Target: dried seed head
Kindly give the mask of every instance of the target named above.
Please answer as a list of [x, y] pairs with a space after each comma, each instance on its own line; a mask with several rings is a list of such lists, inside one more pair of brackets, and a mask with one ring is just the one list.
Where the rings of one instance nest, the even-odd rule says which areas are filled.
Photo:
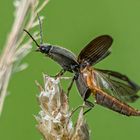
[[69, 139], [70, 135], [73, 131], [72, 122], [70, 119], [70, 115], [67, 97], [66, 96], [61, 88], [59, 84], [60, 80], [59, 78], [55, 79], [45, 75], [44, 78], [45, 86], [43, 90], [41, 92], [38, 98], [39, 98], [40, 108], [41, 106], [41, 111], [39, 112], [39, 116], [35, 118], [37, 119], [39, 123], [37, 127], [38, 127], [39, 130], [47, 140], [49, 139], [53, 140], [60, 139]]
[[38, 97], [41, 109], [38, 116], [36, 116], [36, 121], [37, 119], [38, 123], [37, 127], [46, 140], [89, 140], [89, 132], [88, 127], [84, 119], [83, 112], [83, 107], [81, 110], [76, 124], [74, 128], [71, 119], [71, 113], [69, 110], [68, 100], [66, 95], [63, 91], [59, 83], [60, 83], [60, 77], [56, 79], [50, 77], [46, 75], [44, 75], [44, 83], [45, 85], [43, 89], [37, 82], [37, 86], [38, 86], [40, 90], [40, 94]]
[[79, 116], [76, 124], [75, 131], [73, 132], [75, 132], [72, 137], [71, 140], [89, 140], [90, 139], [90, 135], [88, 126], [84, 118], [83, 113], [83, 108], [82, 108], [79, 114]]

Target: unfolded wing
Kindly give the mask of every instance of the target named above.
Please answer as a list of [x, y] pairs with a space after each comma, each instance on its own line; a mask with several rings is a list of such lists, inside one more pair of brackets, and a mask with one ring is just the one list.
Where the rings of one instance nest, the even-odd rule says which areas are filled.
[[94, 77], [97, 88], [98, 87], [107, 93], [124, 102], [132, 102], [136, 101], [139, 97], [136, 93], [140, 90], [140, 86], [137, 85], [128, 78], [128, 77], [117, 72], [106, 70], [95, 69], [94, 72]]

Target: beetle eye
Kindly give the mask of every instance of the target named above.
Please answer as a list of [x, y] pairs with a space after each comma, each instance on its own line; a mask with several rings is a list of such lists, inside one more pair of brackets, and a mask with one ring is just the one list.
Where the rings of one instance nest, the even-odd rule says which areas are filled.
[[52, 46], [46, 46], [48, 45], [45, 46], [44, 44], [43, 46], [39, 46], [41, 47], [39, 48], [41, 53], [43, 53], [48, 54], [51, 47]]
[[41, 50], [44, 51], [45, 49], [45, 47], [42, 47]]

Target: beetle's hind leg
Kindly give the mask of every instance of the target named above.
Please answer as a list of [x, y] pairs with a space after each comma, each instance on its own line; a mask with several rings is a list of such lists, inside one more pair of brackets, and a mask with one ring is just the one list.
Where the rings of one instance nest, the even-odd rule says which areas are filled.
[[74, 109], [73, 110], [71, 113], [71, 117], [78, 109], [85, 108], [89, 107], [88, 108], [83, 114], [84, 115], [90, 111], [91, 110], [92, 110], [95, 105], [89, 101], [86, 100], [83, 105], [80, 105]]
[[83, 113], [84, 115], [94, 108], [95, 105], [91, 102], [87, 100], [85, 100], [85, 106], [89, 108]]

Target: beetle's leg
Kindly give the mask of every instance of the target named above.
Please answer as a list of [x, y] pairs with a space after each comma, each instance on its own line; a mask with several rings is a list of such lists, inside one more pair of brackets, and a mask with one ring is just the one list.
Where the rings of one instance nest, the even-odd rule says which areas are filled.
[[79, 106], [72, 110], [70, 117], [75, 113], [78, 109], [83, 108], [86, 106], [84, 105], [79, 105]]
[[69, 98], [69, 93], [73, 85], [75, 79], [75, 75], [72, 79], [72, 80], [67, 90], [67, 95]]
[[63, 69], [61, 71], [57, 73], [54, 77], [56, 78], [62, 76], [66, 71], [67, 70]]
[[84, 115], [94, 108], [95, 105], [91, 102], [87, 100], [85, 100], [85, 105], [89, 108], [83, 113]]
[[82, 114], [84, 115], [90, 111], [92, 108], [93, 110], [93, 108], [95, 105], [89, 101], [86, 100], [83, 105], [79, 105], [79, 106], [72, 110], [71, 115], [72, 116], [78, 109], [83, 108], [87, 108], [88, 106], [88, 110], [87, 110]]
[[69, 93], [71, 89], [75, 79], [76, 81], [77, 79], [79, 74], [77, 72], [72, 79], [72, 80], [67, 90], [67, 95], [69, 98]]

